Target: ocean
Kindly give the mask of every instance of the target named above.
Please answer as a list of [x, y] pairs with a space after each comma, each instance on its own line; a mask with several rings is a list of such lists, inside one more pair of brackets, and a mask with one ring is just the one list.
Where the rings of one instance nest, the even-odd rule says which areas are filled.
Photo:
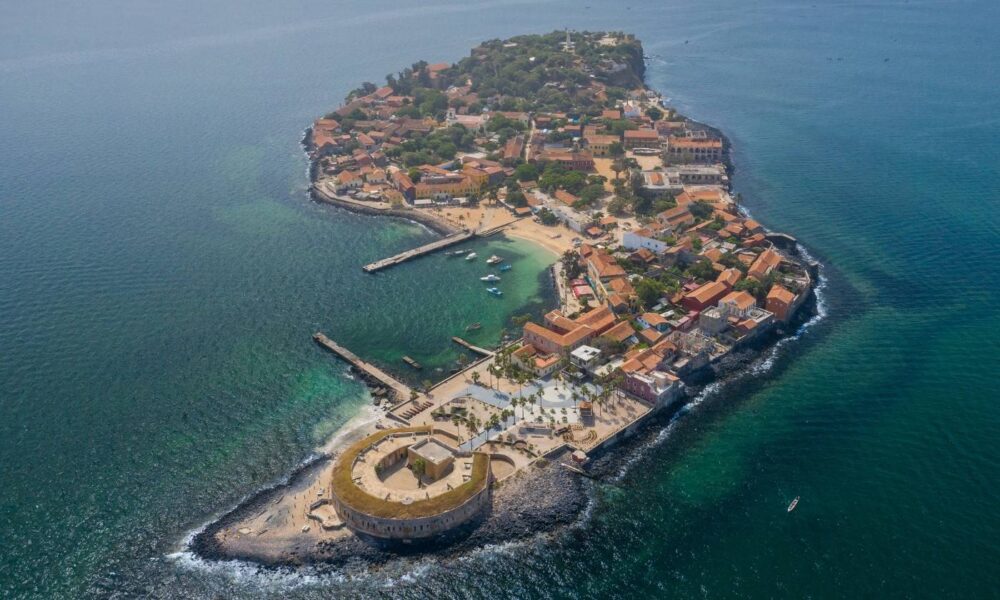
[[[1000, 586], [1000, 407], [993, 387], [1000, 364], [1000, 231], [999, 4], [987, 0], [817, 3], [786, 0], [689, 2], [446, 1], [423, 5], [391, 2], [73, 2], [43, 0], [0, 8], [0, 596], [14, 598], [527, 597], [997, 597]], [[476, 243], [479, 254], [500, 253], [514, 261], [502, 300], [484, 295], [475, 268], [438, 255], [369, 277], [359, 265], [433, 237], [419, 225], [356, 215], [309, 201], [301, 131], [362, 81], [375, 81], [418, 60], [455, 61], [482, 40], [563, 28], [629, 30], [644, 40], [648, 81], [686, 115], [722, 129], [733, 142], [734, 184], [748, 210], [767, 227], [792, 234], [824, 266], [819, 319], [763, 357], [745, 377], [711, 389], [674, 419], [657, 426], [612, 476], [590, 486], [590, 506], [575, 527], [448, 560], [405, 559], [378, 570], [272, 572], [237, 563], [205, 563], [182, 550], [191, 533], [253, 492], [278, 481], [372, 401], [344, 367], [309, 340], [318, 329], [412, 382], [401, 355], [416, 357], [430, 374], [450, 367], [460, 354], [448, 339], [480, 320], [473, 342], [494, 344], [516, 314], [538, 313], [554, 302], [546, 252], [503, 240]]]

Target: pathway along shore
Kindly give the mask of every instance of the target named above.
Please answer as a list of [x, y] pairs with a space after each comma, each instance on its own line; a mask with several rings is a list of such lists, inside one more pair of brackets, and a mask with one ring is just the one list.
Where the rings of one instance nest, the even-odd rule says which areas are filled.
[[385, 216], [399, 218], [415, 222], [425, 226], [439, 234], [445, 236], [453, 235], [462, 232], [461, 228], [457, 227], [428, 210], [401, 208], [394, 208], [391, 204], [384, 202], [362, 202], [336, 194], [324, 188], [324, 184], [314, 183], [310, 188], [310, 195], [314, 200], [333, 205], [361, 214]]

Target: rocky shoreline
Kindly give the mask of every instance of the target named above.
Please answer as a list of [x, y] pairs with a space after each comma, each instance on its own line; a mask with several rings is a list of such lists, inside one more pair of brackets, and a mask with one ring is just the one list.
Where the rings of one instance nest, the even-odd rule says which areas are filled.
[[593, 481], [560, 466], [561, 455], [545, 459], [499, 483], [494, 491], [491, 511], [482, 518], [443, 537], [402, 544], [351, 534], [337, 539], [286, 545], [280, 548], [229, 545], [219, 539], [218, 534], [266, 508], [286, 494], [305, 487], [323, 472], [333, 458], [330, 454], [321, 454], [310, 459], [290, 474], [286, 481], [259, 491], [196, 534], [188, 548], [203, 559], [218, 561], [239, 560], [254, 564], [265, 570], [292, 569], [308, 565], [321, 570], [354, 566], [371, 569], [411, 556], [432, 554], [441, 558], [452, 558], [488, 545], [514, 542], [540, 535], [550, 535], [578, 521], [591, 500], [588, 488], [617, 472], [621, 466], [685, 405], [700, 394], [709, 383], [729, 383], [746, 375], [751, 366], [782, 340], [787, 339], [818, 314], [814, 290], [785, 331], [772, 333], [753, 344], [704, 369], [693, 377], [683, 400], [642, 423], [635, 434], [610, 447], [602, 447], [592, 454], [588, 474]]
[[459, 229], [444, 219], [425, 210], [417, 209], [397, 209], [386, 206], [382, 207], [367, 205], [363, 202], [347, 199], [319, 190], [314, 183], [310, 188], [310, 196], [315, 201], [333, 205], [355, 213], [361, 214], [383, 216], [402, 219], [420, 224], [443, 236], [451, 235], [459, 232]]

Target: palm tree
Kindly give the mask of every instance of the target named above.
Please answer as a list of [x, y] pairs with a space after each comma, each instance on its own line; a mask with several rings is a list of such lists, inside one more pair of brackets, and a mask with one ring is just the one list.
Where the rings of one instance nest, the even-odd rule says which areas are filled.
[[475, 435], [476, 431], [478, 428], [478, 419], [475, 414], [470, 414], [465, 420], [465, 425], [469, 433], [469, 439], [471, 440]]
[[461, 418], [457, 415], [452, 415], [451, 420], [452, 424], [456, 429], [456, 434], [459, 438], [459, 443], [463, 442], [460, 429], [459, 425], [461, 424]]
[[486, 441], [489, 442], [490, 440], [490, 434], [491, 430], [499, 425], [500, 421], [499, 416], [494, 412], [489, 418], [485, 424], [486, 432]]
[[611, 168], [615, 175], [615, 179], [617, 182], [620, 178], [620, 173], [626, 170], [624, 163], [621, 159], [615, 159], [612, 163]]
[[473, 371], [471, 375], [471, 378], [474, 384], [478, 386], [481, 380], [481, 376], [479, 372], [477, 371]]

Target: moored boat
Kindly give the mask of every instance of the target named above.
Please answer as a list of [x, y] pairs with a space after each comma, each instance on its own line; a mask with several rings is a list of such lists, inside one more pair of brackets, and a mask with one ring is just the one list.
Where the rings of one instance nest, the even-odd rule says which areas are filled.
[[476, 322], [467, 326], [465, 330], [468, 332], [471, 331], [475, 331], [481, 329], [482, 326], [480, 322]]
[[797, 506], [799, 502], [800, 498], [799, 496], [796, 496], [789, 505], [787, 509], [787, 512], [792, 512]]
[[487, 264], [493, 265], [501, 263], [503, 260], [502, 258], [496, 255], [492, 255], [489, 259], [486, 260]]
[[488, 282], [498, 282], [502, 279], [497, 275], [493, 274], [489, 274], [485, 276], [480, 278], [481, 281]]
[[470, 252], [466, 257], [465, 260], [469, 261], [474, 260], [477, 256], [478, 255], [474, 252]]
[[486, 290], [491, 294], [495, 296], [502, 296], [503, 293], [499, 288], [495, 287], [491, 287]]
[[403, 356], [402, 359], [406, 364], [413, 368], [418, 370], [422, 369], [422, 365], [418, 362], [412, 358], [408, 356]]
[[512, 267], [513, 266], [509, 264], [505, 264], [500, 267], [500, 271], [503, 272], [509, 271]]

